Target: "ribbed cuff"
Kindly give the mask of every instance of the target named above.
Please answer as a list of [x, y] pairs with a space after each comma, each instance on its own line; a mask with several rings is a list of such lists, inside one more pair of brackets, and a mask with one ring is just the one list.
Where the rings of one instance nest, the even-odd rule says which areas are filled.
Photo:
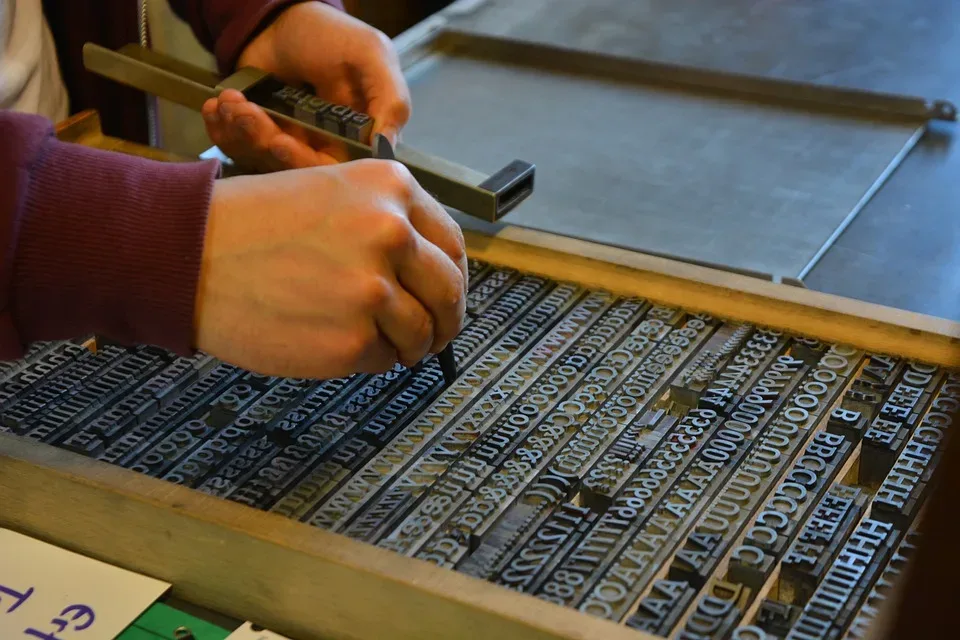
[[[246, 46], [282, 12], [291, 6], [309, 0], [249, 0], [247, 4], [255, 5], [249, 10], [242, 10], [237, 7], [233, 9], [239, 17], [231, 21], [219, 35], [214, 48], [220, 74], [227, 75], [234, 72], [236, 63]], [[319, 0], [324, 4], [343, 10], [342, 0]]]
[[14, 262], [12, 305], [13, 317], [22, 342], [57, 339], [96, 333], [124, 343], [155, 344], [185, 355], [193, 351], [195, 301], [207, 218], [219, 164], [214, 161], [185, 163], [163, 163], [49, 139], [35, 161], [26, 191], [20, 235]]

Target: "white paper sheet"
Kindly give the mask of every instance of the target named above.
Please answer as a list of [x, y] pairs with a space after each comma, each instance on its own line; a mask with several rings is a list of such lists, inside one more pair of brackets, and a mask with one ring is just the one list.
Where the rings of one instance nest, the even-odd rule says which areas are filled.
[[169, 588], [169, 584], [112, 566], [8, 530], [0, 528], [0, 638], [7, 640], [38, 638], [42, 640], [113, 640]]

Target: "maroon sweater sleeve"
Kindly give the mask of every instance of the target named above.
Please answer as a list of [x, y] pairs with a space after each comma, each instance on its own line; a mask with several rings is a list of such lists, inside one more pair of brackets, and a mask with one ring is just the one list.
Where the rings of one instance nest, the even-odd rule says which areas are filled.
[[129, 343], [156, 344], [186, 355], [192, 348], [195, 297], [208, 210], [219, 166], [216, 162], [164, 163], [57, 141], [48, 119], [0, 110], [0, 273], [0, 359], [20, 358], [27, 343], [38, 340], [62, 339], [96, 333]]
[[[220, 72], [225, 75], [232, 72], [237, 61], [246, 45], [282, 11], [292, 5], [306, 0], [170, 0], [169, 4], [175, 13], [188, 22], [200, 43], [215, 54]], [[322, 0], [323, 3], [343, 10], [342, 0]]]
[[[216, 162], [168, 164], [57, 141], [49, 120], [0, 110], [0, 360], [20, 357], [27, 343], [98, 333], [122, 342], [155, 344], [186, 355], [192, 350], [194, 305], [208, 211], [218, 167]], [[245, 45], [281, 11], [300, 0], [170, 0], [171, 7], [189, 23], [201, 42], [216, 54], [221, 73], [231, 72]], [[341, 0], [322, 0], [342, 10]]]

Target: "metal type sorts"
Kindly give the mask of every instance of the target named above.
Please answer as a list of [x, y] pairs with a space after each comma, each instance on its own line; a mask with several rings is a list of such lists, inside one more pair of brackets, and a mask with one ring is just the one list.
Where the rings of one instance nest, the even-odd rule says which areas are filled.
[[743, 584], [755, 594], [760, 591], [799, 532], [808, 515], [832, 483], [853, 449], [850, 441], [824, 431], [816, 432], [811, 441], [750, 522], [739, 545], [734, 548], [729, 560], [726, 579], [737, 584]]
[[[752, 468], [738, 469], [739, 462], [748, 452], [763, 451], [763, 455], [755, 458], [772, 465], [783, 465], [786, 459], [784, 453], [801, 440], [796, 436], [816, 418], [809, 411], [824, 404], [810, 390], [804, 389], [793, 396], [792, 403], [781, 410], [760, 397], [752, 398], [750, 393], [721, 424], [674, 489], [668, 493], [642, 528], [639, 536], [616, 560], [580, 608], [584, 611], [612, 619], [623, 619], [642, 596], [649, 581], [679, 540], [683, 539], [699, 512], [698, 507], [708, 501], [718, 489], [723, 495], [737, 490], [749, 501], [752, 479], [761, 480]], [[803, 379], [806, 386], [816, 381], [818, 394], [829, 394], [829, 387], [818, 376], [833, 384], [855, 366], [858, 352], [831, 347], [808, 378], [803, 378], [804, 364], [789, 357], [795, 382]], [[706, 512], [701, 530], [691, 542], [694, 547], [708, 546], [716, 542], [717, 531], [729, 528], [728, 518], [738, 517], [742, 510], [735, 502], [719, 497]], [[728, 477], [741, 483], [721, 487]]]
[[955, 373], [950, 373], [938, 391], [928, 411], [910, 437], [896, 462], [881, 484], [872, 502], [872, 516], [902, 529], [908, 527], [914, 520], [926, 496], [930, 479], [939, 462], [947, 431], [952, 424], [952, 417], [960, 407], [960, 377]]
[[[369, 500], [374, 498], [385, 483], [435, 437], [453, 425], [448, 415], [469, 407], [486, 380], [497, 380], [526, 353], [525, 366], [538, 365], [538, 354], [543, 353], [548, 360], [568, 332], [577, 332], [594, 311], [589, 308], [608, 304], [598, 298], [588, 297], [579, 302], [585, 293], [581, 288], [560, 284], [552, 289], [512, 326], [499, 322], [490, 323], [488, 340], [497, 335], [496, 340], [470, 363], [465, 355], [458, 355], [458, 361], [467, 363], [457, 382], [447, 388], [422, 411], [412, 416], [409, 423], [397, 425], [393, 417], [386, 418], [393, 424], [393, 440], [380, 439], [385, 445], [334, 491], [314, 490], [320, 484], [308, 477], [293, 493], [297, 501], [303, 503], [291, 516], [305, 518], [313, 525], [337, 530]], [[290, 515], [289, 507], [282, 502], [272, 509]], [[440, 391], [439, 371], [433, 374], [435, 388]], [[563, 317], [571, 308], [580, 313], [576, 316]], [[473, 343], [478, 352], [481, 344]], [[467, 423], [459, 427], [470, 428]]]
[[[666, 636], [679, 621], [686, 610], [693, 607], [684, 631], [710, 637], [719, 637], [728, 632], [731, 625], [739, 623], [745, 610], [765, 583], [788, 542], [796, 531], [796, 522], [802, 521], [804, 509], [817, 500], [851, 450], [850, 443], [838, 436], [821, 431], [815, 434], [758, 513], [753, 517], [741, 542], [732, 552], [726, 574], [716, 571], [716, 566], [723, 553], [722, 541], [736, 537], [736, 531], [726, 531], [719, 538], [717, 533], [699, 534], [695, 532], [688, 537], [687, 544], [675, 558], [670, 573], [683, 573], [675, 568], [679, 561], [689, 567], [698, 567], [697, 576], [703, 581], [712, 574], [706, 589], [698, 589], [693, 580], [675, 579], [658, 582], [671, 585], [668, 591], [654, 583], [653, 588], [641, 601], [637, 610], [628, 622], [629, 626]], [[761, 472], [754, 474], [761, 479], [770, 478], [771, 465], [767, 464], [753, 464]], [[670, 597], [677, 593], [697, 594], [699, 590], [703, 593], [696, 602]], [[705, 544], [691, 547], [690, 541], [702, 540]]]
[[860, 519], [866, 508], [869, 496], [861, 489], [838, 483], [828, 491], [813, 510], [809, 519], [781, 561], [777, 600], [782, 602], [804, 606], [808, 601], [829, 568], [840, 549], [840, 545]]
[[912, 529], [904, 537], [859, 610], [844, 636], [844, 640], [862, 640], [867, 637], [867, 633], [870, 625], [879, 613], [879, 608], [888, 597], [896, 580], [901, 576], [917, 545], [922, 534], [916, 529]]
[[[618, 483], [619, 490], [606, 507], [602, 515], [579, 547], [560, 564], [555, 579], [550, 578], [536, 594], [544, 599], [568, 606], [577, 606], [602, 576], [608, 566], [635, 535], [646, 517], [684, 471], [719, 424], [720, 415], [713, 408], [697, 408], [689, 411], [674, 425], [662, 433], [656, 443], [626, 482]], [[743, 360], [731, 364], [723, 371], [737, 367], [731, 378], [731, 385], [738, 384], [750, 377], [756, 369], [766, 369], [782, 374], [788, 367], [787, 362], [776, 362], [783, 347], [780, 335], [769, 332], [766, 336], [776, 344], [762, 359], [749, 359], [744, 346], [736, 357]]]
[[[701, 589], [709, 580], [769, 490], [770, 484], [777, 481], [797, 452], [808, 440], [817, 424], [843, 390], [848, 375], [859, 366], [861, 354], [852, 350], [841, 350], [833, 346], [802, 380], [767, 429], [759, 436], [730, 483], [723, 487], [714, 502], [705, 512], [674, 558], [668, 574], [671, 579], [684, 580]], [[753, 589], [741, 584], [715, 579], [704, 597], [699, 599], [682, 630], [687, 634], [722, 638], [740, 618], [752, 598]], [[819, 479], [817, 472], [826, 469], [846, 442], [839, 436], [818, 432], [785, 480], [804, 489], [815, 487]], [[773, 404], [773, 399], [754, 392], [746, 398]]]
[[[595, 368], [587, 369], [585, 362], [582, 369], [570, 364], [561, 364], [546, 381], [559, 389], [556, 400], [541, 409], [541, 413], [521, 426], [520, 432], [513, 442], [501, 444], [489, 439], [490, 449], [478, 449], [476, 455], [486, 465], [473, 496], [467, 497], [456, 510], [449, 511], [447, 525], [431, 537], [416, 556], [427, 560], [456, 564], [462, 555], [470, 551], [531, 480], [545, 470], [547, 474], [564, 475], [563, 469], [545, 469], [548, 463], [560, 448], [583, 426], [596, 406], [603, 404], [600, 410], [602, 415], [610, 393], [638, 361], [630, 356], [629, 342], [638, 335], [632, 334], [623, 348], [611, 351], [603, 359], [594, 354]], [[709, 323], [695, 317], [687, 320], [678, 331], [687, 335], [675, 335], [682, 341], [671, 345], [679, 356], [709, 327]], [[650, 342], [645, 337], [639, 341], [641, 351], [645, 351]], [[496, 428], [501, 429], [511, 419], [508, 413]], [[525, 500], [542, 499], [537, 495], [526, 494]], [[541, 386], [530, 389], [534, 394], [543, 392]], [[565, 401], [562, 394], [569, 390], [570, 395]], [[640, 336], [646, 331], [640, 324]], [[669, 363], [672, 358], [662, 360]]]
[[884, 396], [884, 400], [864, 433], [862, 441], [863, 449], [860, 467], [860, 483], [869, 486], [876, 486], [886, 477], [906, 442], [908, 435], [918, 423], [943, 375], [939, 368], [909, 361], [903, 368], [894, 388]]
[[128, 355], [126, 350], [116, 347], [108, 346], [96, 354], [89, 353], [83, 354], [53, 375], [48, 377], [28, 370], [19, 376], [21, 381], [26, 381], [29, 387], [25, 392], [9, 401], [3, 409], [3, 423], [16, 434], [25, 435], [37, 428], [39, 420], [54, 421], [68, 419], [70, 406], [77, 393]]
[[893, 555], [899, 531], [889, 524], [868, 518], [862, 521], [843, 546], [784, 640], [808, 640], [812, 638], [830, 638], [843, 631], [852, 620], [868, 590], [872, 587], [889, 558]]
[[5, 416], [9, 407], [25, 399], [39, 382], [48, 382], [59, 372], [81, 358], [90, 357], [89, 351], [80, 345], [72, 343], [55, 344], [43, 343], [31, 347], [24, 360], [10, 363], [3, 375], [3, 379], [0, 383], [0, 417], [0, 426], [9, 430]]
[[[454, 443], [449, 433], [423, 461], [436, 464], [429, 470], [422, 465], [413, 466], [405, 479], [415, 481], [419, 499], [414, 509], [381, 545], [402, 553], [414, 553], [461, 507], [468, 509], [476, 505], [464, 501], [477, 496], [483, 498], [483, 508], [492, 510], [497, 499], [506, 500], [507, 492], [501, 487], [492, 485], [501, 477], [493, 477], [498, 464], [523, 437], [543, 423], [562, 435], [575, 421], [566, 415], [555, 418], [567, 394], [605, 352], [630, 330], [647, 309], [646, 303], [632, 299], [593, 301], [588, 297], [584, 301], [579, 325], [564, 328], [569, 337], [565, 344], [557, 342], [541, 362], [531, 362], [539, 365], [539, 376], [517, 377], [525, 383], [517, 387], [507, 379], [490, 389], [490, 393], [501, 394], [512, 386], [513, 390], [493, 411], [473, 410], [478, 422], [476, 436]], [[528, 471], [539, 461], [538, 450], [520, 447], [523, 460], [506, 462], [503, 476]], [[439, 449], [463, 451], [455, 460]], [[480, 524], [475, 515], [468, 516], [470, 524]]]
[[[0, 428], [234, 501], [291, 517], [651, 633], [690, 640], [725, 637], [749, 640], [819, 637], [859, 637], [907, 557], [913, 534], [893, 553], [900, 532], [914, 528], [960, 396], [960, 375], [881, 354], [862, 354], [852, 349], [591, 290], [472, 260], [470, 264], [466, 326], [453, 344], [463, 368], [455, 384], [445, 388], [436, 364], [324, 381], [263, 377], [236, 368], [203, 354], [184, 359], [152, 348], [102, 344], [95, 354], [73, 342], [31, 345], [24, 360], [0, 365]], [[854, 565], [863, 570], [856, 586], [845, 590]]]
[[[227, 492], [227, 497], [261, 508], [269, 508], [288, 517], [300, 517], [312, 511], [353, 472], [366, 463], [374, 448], [355, 437], [373, 433], [377, 435], [375, 442], [383, 442], [400, 427], [395, 420], [402, 411], [397, 407], [426, 402], [430, 394], [439, 390], [436, 365], [432, 363], [426, 370], [408, 371], [399, 366], [383, 376], [374, 376], [362, 382], [345, 403], [325, 403], [324, 410], [300, 411], [285, 417], [280, 423], [296, 442], [285, 444], [283, 455], [244, 480], [235, 491]], [[509, 318], [524, 314], [551, 286], [543, 279], [525, 276], [508, 289], [485, 286], [489, 281], [503, 282], [505, 270], [490, 270], [471, 291], [477, 304], [483, 306], [485, 314], [470, 322], [455, 340], [454, 347], [459, 361], [469, 363], [479, 356], [491, 340], [507, 330]], [[337, 454], [333, 449], [342, 441], [349, 446]], [[261, 441], [260, 446], [267, 449], [276, 449]], [[301, 464], [291, 465], [289, 460], [299, 460]], [[215, 479], [221, 486], [225, 482]]]

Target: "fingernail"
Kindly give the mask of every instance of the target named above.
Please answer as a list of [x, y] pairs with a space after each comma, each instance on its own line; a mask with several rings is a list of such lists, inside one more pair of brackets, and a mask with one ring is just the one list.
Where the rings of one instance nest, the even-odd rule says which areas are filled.
[[271, 149], [271, 151], [274, 157], [281, 162], [288, 162], [290, 159], [290, 154], [289, 150], [284, 147], [275, 147]]
[[210, 113], [205, 113], [203, 116], [204, 120], [209, 124], [214, 125], [218, 124], [220, 119], [216, 112], [212, 112]]
[[229, 119], [232, 114], [233, 110], [233, 106], [228, 103], [221, 103], [219, 106], [220, 115], [226, 119]]
[[235, 123], [239, 125], [247, 134], [252, 134], [254, 130], [254, 119], [250, 116], [243, 115], [245, 116], [239, 116], [235, 118]]

